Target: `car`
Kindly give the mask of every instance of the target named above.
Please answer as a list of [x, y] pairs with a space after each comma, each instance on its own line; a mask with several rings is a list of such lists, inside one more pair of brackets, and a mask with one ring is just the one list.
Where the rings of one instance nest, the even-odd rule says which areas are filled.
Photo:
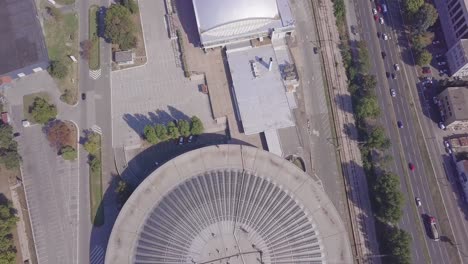
[[373, 7], [372, 12], [375, 16], [377, 14], [377, 10], [378, 9], [374, 8]]
[[382, 37], [384, 40], [388, 40], [389, 39], [388, 35], [384, 33], [383, 35], [382, 33]]
[[197, 140], [197, 136], [195, 135], [190, 135], [187, 139], [187, 143], [191, 143], [196, 141]]
[[445, 150], [450, 156], [453, 152], [451, 148], [447, 147], [446, 146]]
[[438, 58], [442, 57], [442, 54], [435, 54], [435, 57]]
[[445, 69], [440, 69], [439, 72], [441, 74], [447, 73], [448, 71], [448, 69], [444, 68]]
[[434, 104], [438, 104], [438, 99], [435, 95], [432, 99], [433, 99]]
[[178, 145], [183, 145], [184, 143], [184, 137], [180, 136], [182, 137], [179, 137], [178, 141]]
[[378, 21], [379, 19], [378, 15], [375, 15], [373, 16], [375, 21]]
[[396, 78], [396, 74], [394, 73], [392, 73], [391, 76], [394, 81]]
[[386, 54], [383, 50], [381, 53], [383, 59], [385, 59], [386, 55]]
[[415, 197], [415, 201], [417, 206], [420, 207], [422, 206], [421, 199], [419, 197]]
[[382, 12], [382, 8], [380, 4], [376, 5], [376, 7], [378, 12]]
[[380, 17], [379, 19], [379, 23], [383, 25], [384, 24], [384, 20], [383, 17]]
[[446, 148], [449, 148], [450, 146], [449, 142], [446, 140], [444, 140], [443, 143]]
[[445, 130], [446, 128], [443, 122], [439, 122], [438, 125], [438, 126], [440, 129]]
[[389, 78], [390, 78], [391, 74], [388, 72], [386, 72], [386, 77]]
[[377, 37], [380, 38], [381, 37], [381, 33], [379, 32], [377, 32]]
[[13, 132], [13, 137], [19, 137], [20, 135], [20, 133], [19, 132], [15, 132], [14, 134]]
[[414, 171], [415, 169], [415, 167], [413, 163], [409, 163], [408, 166], [411, 171]]
[[433, 45], [440, 44], [440, 41], [438, 40], [436, 40], [432, 42]]
[[404, 127], [402, 121], [397, 121], [397, 124], [398, 128], [403, 128]]
[[429, 229], [431, 238], [435, 241], [439, 241], [440, 240], [440, 236], [438, 232], [436, 221], [435, 217], [431, 216], [429, 216], [428, 219]]
[[439, 65], [446, 65], [446, 62], [445, 61], [441, 61], [441, 62], [436, 63]]
[[430, 74], [431, 72], [431, 71], [430, 67], [425, 66], [425, 67], [422, 68], [422, 70], [423, 74]]
[[397, 63], [395, 64], [394, 65], [394, 69], [397, 71], [401, 70], [400, 69], [399, 65]]
[[391, 88], [393, 89], [390, 89], [390, 93], [392, 97], [396, 97], [396, 93], [395, 89]]
[[313, 50], [314, 54], [318, 54], [319, 49], [317, 48], [319, 47], [314, 47]]
[[86, 100], [86, 93], [82, 93], [81, 95], [81, 99], [84, 100]]

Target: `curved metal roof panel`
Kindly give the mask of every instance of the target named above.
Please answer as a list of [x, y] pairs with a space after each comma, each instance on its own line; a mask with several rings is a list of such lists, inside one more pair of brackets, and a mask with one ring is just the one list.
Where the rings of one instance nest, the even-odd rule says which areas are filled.
[[217, 0], [193, 0], [193, 4], [197, 21], [199, 33], [201, 33], [219, 26], [238, 21], [257, 18], [280, 19], [280, 17], [276, 0], [225, 0], [221, 1]]

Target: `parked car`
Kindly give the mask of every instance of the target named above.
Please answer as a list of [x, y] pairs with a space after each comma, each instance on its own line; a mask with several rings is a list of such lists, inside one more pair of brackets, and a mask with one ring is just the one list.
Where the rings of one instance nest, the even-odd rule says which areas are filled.
[[183, 145], [184, 143], [184, 137], [180, 136], [182, 137], [179, 137], [177, 145], [178, 144], [179, 145]]
[[422, 206], [421, 199], [418, 197], [415, 198], [416, 204], [419, 208], [420, 207]]
[[379, 18], [378, 15], [375, 15], [373, 16], [375, 21], [378, 21]]
[[397, 63], [395, 64], [394, 65], [394, 69], [397, 71], [401, 70], [400, 69], [399, 65]]
[[422, 70], [423, 74], [430, 74], [431, 72], [431, 71], [430, 67], [425, 66], [425, 67], [422, 68]]
[[376, 7], [378, 12], [382, 12], [382, 8], [380, 4], [377, 4]]
[[389, 78], [390, 78], [391, 74], [388, 72], [386, 72], [386, 77]]
[[196, 142], [197, 138], [199, 137], [195, 135], [190, 135], [187, 139], [187, 143], [189, 143]]
[[408, 166], [411, 171], [414, 171], [415, 169], [415, 167], [413, 163], [409, 163]]
[[386, 55], [386, 54], [383, 50], [381, 53], [383, 59], [385, 59]]
[[446, 65], [446, 62], [445, 61], [441, 61], [441, 62], [436, 63], [439, 65]]
[[15, 132], [14, 134], [13, 132], [13, 137], [19, 137], [20, 135], [20, 133], [19, 132]]
[[393, 89], [390, 89], [390, 93], [392, 97], [396, 97], [396, 93], [395, 89], [391, 88]]
[[314, 47], [313, 50], [314, 54], [318, 54], [319, 49], [317, 48], [319, 47]]
[[392, 73], [391, 76], [394, 81], [396, 78], [396, 74], [394, 73]]
[[402, 121], [397, 121], [397, 124], [398, 128], [403, 128], [404, 127]]
[[380, 17], [379, 19], [379, 23], [383, 25], [384, 24], [384, 20], [383, 17]]
[[378, 9], [374, 8], [373, 7], [372, 12], [375, 16], [377, 14], [377, 10]]
[[442, 54], [435, 54], [435, 57], [438, 58], [442, 57]]
[[432, 43], [433, 45], [440, 44], [440, 41], [438, 40], [434, 40]]
[[445, 130], [446, 128], [443, 122], [439, 122], [438, 125], [439, 128]]
[[84, 100], [86, 100], [86, 93], [82, 93], [81, 95], [81, 99]]
[[444, 140], [443, 143], [446, 148], [449, 148], [450, 146], [449, 142], [446, 140]]
[[389, 36], [388, 35], [384, 33], [383, 35], [382, 33], [382, 36], [384, 40], [388, 40], [389, 38]]

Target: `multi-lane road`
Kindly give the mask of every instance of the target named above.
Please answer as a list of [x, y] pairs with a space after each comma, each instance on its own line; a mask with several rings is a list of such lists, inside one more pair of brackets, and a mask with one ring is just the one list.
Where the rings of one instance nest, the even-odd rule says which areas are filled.
[[[442, 140], [436, 124], [422, 112], [420, 100], [425, 103], [424, 98], [418, 98], [424, 95], [419, 92], [421, 88], [411, 52], [408, 51], [409, 44], [408, 39], [404, 32], [402, 10], [398, 2], [387, 2], [388, 14], [377, 14], [385, 19], [385, 25], [375, 21], [371, 10], [376, 6], [370, 1], [359, 1], [356, 5], [356, 11], [360, 26], [360, 36], [367, 44], [371, 60], [372, 69], [371, 73], [376, 75], [378, 83], [377, 94], [383, 115], [380, 121], [385, 128], [392, 142], [392, 146], [388, 153], [395, 158], [389, 169], [399, 175], [401, 180], [401, 187], [406, 199], [404, 214], [399, 226], [409, 232], [413, 238], [412, 247], [412, 258], [414, 263], [453, 263], [468, 262], [467, 256], [464, 255], [468, 242], [467, 222], [461, 209], [452, 183], [453, 175], [446, 175], [443, 164], [443, 155]], [[423, 213], [437, 217], [442, 240], [436, 242], [428, 237], [422, 218]], [[387, 41], [377, 37], [377, 32], [386, 34], [391, 37]], [[419, 197], [422, 201], [422, 207], [415, 206], [415, 197]], [[386, 72], [396, 74], [396, 79], [387, 78]], [[397, 96], [392, 98], [389, 93], [392, 88], [396, 90]], [[413, 171], [409, 170], [407, 165], [411, 162], [417, 168]], [[401, 120], [404, 128], [398, 128], [396, 122]], [[394, 63], [399, 63], [400, 71], [394, 69]], [[382, 52], [386, 52], [386, 57], [382, 58]]]

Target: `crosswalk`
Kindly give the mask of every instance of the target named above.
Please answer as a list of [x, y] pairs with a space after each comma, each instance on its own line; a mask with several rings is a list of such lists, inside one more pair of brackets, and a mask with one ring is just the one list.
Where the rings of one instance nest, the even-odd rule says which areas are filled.
[[97, 246], [93, 248], [90, 254], [90, 264], [104, 264], [104, 258], [105, 256], [103, 248], [99, 246]]
[[102, 135], [102, 130], [99, 126], [95, 125], [94, 124], [91, 128], [91, 130], [97, 133]]
[[99, 70], [89, 70], [89, 75], [92, 79], [96, 80], [97, 79], [101, 76], [101, 69], [97, 69]]

